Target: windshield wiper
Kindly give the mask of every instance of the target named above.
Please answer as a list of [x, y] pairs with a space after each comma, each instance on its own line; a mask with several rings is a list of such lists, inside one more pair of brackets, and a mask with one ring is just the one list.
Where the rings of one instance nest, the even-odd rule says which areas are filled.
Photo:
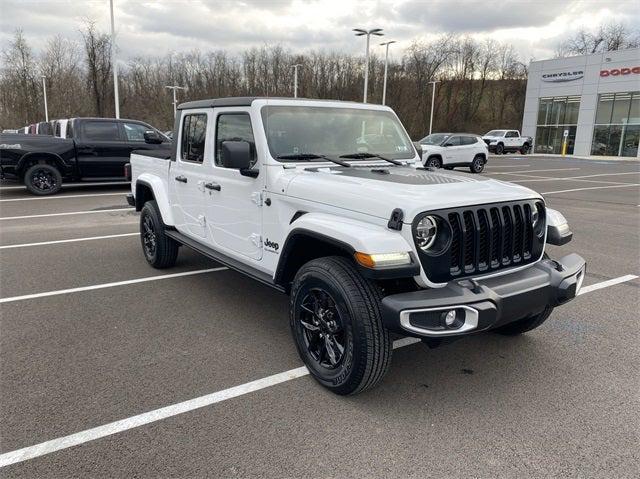
[[405, 165], [400, 161], [393, 159], [387, 158], [378, 154], [372, 153], [366, 153], [362, 152], [360, 153], [356, 153], [341, 155], [338, 157], [342, 158], [361, 159], [374, 158], [378, 158], [391, 163], [400, 166]]
[[340, 165], [345, 167], [349, 167], [351, 166], [348, 162], [333, 158], [327, 156], [310, 153], [301, 153], [297, 154], [288, 154], [280, 155], [276, 156], [276, 159], [289, 160], [293, 160], [310, 161], [316, 159], [323, 159]]

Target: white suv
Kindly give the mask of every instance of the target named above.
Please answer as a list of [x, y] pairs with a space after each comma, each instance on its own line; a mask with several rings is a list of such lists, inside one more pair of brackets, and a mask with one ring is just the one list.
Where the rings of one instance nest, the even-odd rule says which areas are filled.
[[419, 141], [422, 151], [422, 161], [424, 166], [429, 167], [452, 169], [459, 166], [468, 167], [472, 173], [478, 173], [482, 172], [487, 161], [488, 157], [488, 149], [486, 144], [478, 135], [461, 133], [436, 133], [431, 134]]

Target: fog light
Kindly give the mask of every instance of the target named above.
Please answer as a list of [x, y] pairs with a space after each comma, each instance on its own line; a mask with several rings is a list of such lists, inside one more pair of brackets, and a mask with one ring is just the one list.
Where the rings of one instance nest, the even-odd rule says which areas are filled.
[[452, 327], [455, 323], [457, 318], [457, 314], [455, 310], [451, 310], [444, 314], [444, 322], [447, 327]]

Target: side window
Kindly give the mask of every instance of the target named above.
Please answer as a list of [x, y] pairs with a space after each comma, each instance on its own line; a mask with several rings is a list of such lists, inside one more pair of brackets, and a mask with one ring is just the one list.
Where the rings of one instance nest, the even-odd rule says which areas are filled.
[[510, 138], [514, 138], [518, 136], [516, 132], [514, 131], [508, 131], [505, 136], [505, 137]]
[[205, 144], [206, 138], [207, 114], [203, 113], [185, 115], [183, 119], [181, 142], [180, 152], [182, 161], [202, 163], [204, 159]]
[[231, 113], [227, 114], [220, 114], [217, 119], [216, 136], [216, 147], [215, 164], [222, 167], [221, 154], [221, 145], [223, 141], [247, 141], [250, 145], [252, 156], [252, 161], [251, 166], [255, 165], [257, 156], [256, 155], [255, 145], [250, 116], [245, 113]]
[[147, 131], [152, 130], [152, 128], [141, 124], [135, 123], [127, 123], [123, 123], [123, 124], [126, 137], [128, 141], [140, 142], [144, 142], [144, 133]]
[[117, 141], [121, 140], [119, 126], [117, 122], [103, 121], [84, 121], [83, 132], [86, 140], [93, 141]]
[[460, 146], [461, 144], [461, 137], [459, 136], [451, 136], [446, 142], [447, 145], [456, 146]]
[[477, 140], [476, 139], [475, 137], [467, 136], [463, 136], [461, 141], [462, 145], [470, 145], [475, 144]]

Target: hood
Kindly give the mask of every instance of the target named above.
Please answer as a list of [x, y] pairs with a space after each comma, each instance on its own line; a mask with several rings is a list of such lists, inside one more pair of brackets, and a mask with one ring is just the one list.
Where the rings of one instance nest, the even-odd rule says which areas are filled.
[[483, 141], [484, 139], [493, 140], [498, 140], [503, 138], [505, 137], [494, 136], [490, 136], [486, 135], [482, 137]]
[[412, 167], [379, 166], [371, 167], [354, 166], [349, 168], [343, 167], [327, 167], [309, 168], [288, 172], [293, 176], [287, 184], [285, 195], [359, 212], [388, 220], [395, 207], [404, 210], [404, 222], [411, 222], [415, 215], [424, 211], [533, 198], [540, 198], [539, 194], [525, 187], [475, 175], [443, 170], [419, 169]]

